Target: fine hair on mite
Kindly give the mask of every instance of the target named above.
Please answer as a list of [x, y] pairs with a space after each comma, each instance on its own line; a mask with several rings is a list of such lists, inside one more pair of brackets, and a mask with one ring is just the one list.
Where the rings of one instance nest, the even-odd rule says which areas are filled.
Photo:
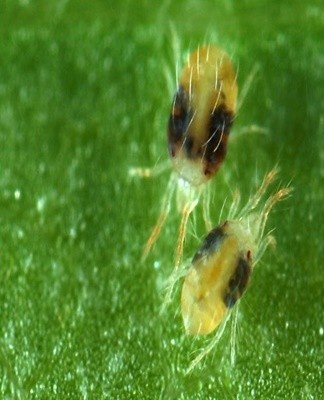
[[269, 186], [278, 175], [279, 169], [275, 168], [266, 174], [258, 190], [251, 196], [244, 207], [239, 212], [239, 195], [234, 199], [227, 219], [209, 232], [192, 259], [190, 267], [183, 273], [184, 277], [181, 295], [181, 311], [186, 333], [193, 336], [209, 334], [216, 330], [215, 335], [210, 342], [192, 362], [190, 366], [189, 371], [197, 365], [212, 349], [218, 342], [225, 329], [226, 324], [233, 309], [237, 310], [236, 304], [244, 293], [247, 287], [254, 268], [259, 261], [269, 244], [274, 242], [273, 236], [265, 232], [265, 227], [270, 211], [277, 202], [288, 196], [292, 189], [288, 187], [281, 188], [265, 199], [265, 194]]

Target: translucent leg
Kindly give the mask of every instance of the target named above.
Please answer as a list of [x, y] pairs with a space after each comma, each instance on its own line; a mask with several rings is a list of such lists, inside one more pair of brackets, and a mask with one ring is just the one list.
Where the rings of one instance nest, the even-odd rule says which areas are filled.
[[225, 330], [227, 323], [230, 318], [230, 313], [228, 313], [220, 326], [217, 330], [215, 335], [211, 340], [209, 343], [198, 355], [190, 364], [186, 372], [187, 374], [191, 372], [211, 351], [219, 341]]
[[235, 135], [235, 140], [239, 138], [241, 136], [249, 134], [261, 134], [265, 135], [269, 134], [269, 130], [266, 128], [255, 124], [251, 124], [253, 125], [245, 126], [236, 130]]
[[[240, 94], [237, 106], [236, 114], [238, 115], [241, 108], [244, 103], [245, 99], [258, 72], [260, 68], [259, 64], [255, 64], [252, 69], [244, 83]], [[236, 129], [234, 136], [231, 135], [231, 140], [237, 140], [241, 135], [252, 134], [268, 134], [269, 130], [267, 128], [254, 124], [248, 126], [240, 128], [241, 129]]]
[[242, 88], [239, 100], [237, 106], [237, 113], [238, 113], [244, 102], [246, 97], [255, 78], [260, 68], [260, 65], [256, 63], [253, 67], [244, 84]]
[[179, 229], [179, 233], [175, 257], [175, 263], [174, 268], [168, 280], [168, 284], [166, 294], [164, 299], [163, 310], [171, 301], [174, 289], [176, 283], [179, 278], [179, 267], [181, 263], [185, 238], [186, 234], [186, 230], [189, 217], [194, 207], [189, 203], [184, 209], [182, 215], [181, 221]]
[[142, 261], [144, 261], [148, 255], [150, 253], [151, 249], [159, 236], [162, 228], [168, 215], [170, 210], [170, 206], [168, 204], [165, 209], [161, 211], [161, 212], [155, 225], [145, 245], [142, 255]]
[[147, 241], [143, 251], [142, 257], [142, 261], [144, 261], [149, 253], [152, 247], [156, 241], [160, 234], [162, 228], [169, 213], [171, 204], [171, 200], [175, 187], [176, 183], [172, 175], [171, 177], [164, 196], [162, 202], [160, 214], [156, 223]]
[[292, 188], [287, 187], [282, 189], [281, 189], [276, 193], [268, 199], [261, 213], [260, 221], [259, 233], [259, 237], [263, 237], [265, 227], [268, 216], [273, 206], [279, 201], [283, 199], [291, 193], [292, 189]]
[[239, 191], [237, 189], [233, 194], [233, 200], [228, 213], [228, 220], [234, 219], [237, 215], [238, 213], [238, 209], [240, 202], [241, 196]]
[[210, 197], [211, 199], [210, 185], [211, 184], [207, 183], [206, 187], [203, 193], [203, 216], [206, 228], [206, 229], [208, 232], [212, 229], [213, 225], [211, 221], [210, 214]]
[[166, 161], [156, 165], [155, 166], [150, 168], [142, 167], [133, 167], [129, 168], [128, 173], [130, 177], [136, 177], [149, 178], [157, 176], [164, 172], [166, 170], [170, 168], [170, 161], [168, 160]]
[[240, 218], [254, 210], [256, 208], [265, 192], [270, 184], [276, 177], [278, 175], [279, 169], [280, 168], [275, 167], [265, 176], [261, 185], [254, 195], [251, 196], [247, 203], [243, 208], [240, 213], [238, 217]]
[[232, 312], [232, 316], [231, 314], [232, 321], [231, 326], [231, 331], [230, 350], [230, 355], [231, 365], [234, 366], [235, 362], [236, 351], [237, 339], [237, 330], [238, 310], [239, 310], [238, 303]]
[[177, 270], [181, 262], [182, 258], [184, 243], [185, 238], [187, 229], [187, 225], [189, 217], [194, 207], [193, 208], [191, 204], [188, 204], [183, 211], [180, 224], [179, 231], [178, 240], [176, 250], [175, 261], [175, 265], [174, 269]]
[[269, 245], [275, 247], [276, 243], [275, 239], [272, 235], [268, 234], [265, 238], [262, 239], [257, 248], [257, 252], [253, 261], [253, 268], [255, 267], [262, 257], [266, 250]]

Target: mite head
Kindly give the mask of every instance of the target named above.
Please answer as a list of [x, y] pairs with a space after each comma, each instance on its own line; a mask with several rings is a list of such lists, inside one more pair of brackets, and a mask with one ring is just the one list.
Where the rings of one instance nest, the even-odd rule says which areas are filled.
[[198, 186], [213, 177], [221, 165], [226, 155], [228, 137], [235, 115], [237, 92], [236, 75], [230, 60], [227, 54], [215, 46], [207, 46], [199, 49], [191, 55], [181, 74], [178, 89], [174, 97], [168, 127], [168, 142], [169, 152], [174, 168], [180, 176], [194, 186]]

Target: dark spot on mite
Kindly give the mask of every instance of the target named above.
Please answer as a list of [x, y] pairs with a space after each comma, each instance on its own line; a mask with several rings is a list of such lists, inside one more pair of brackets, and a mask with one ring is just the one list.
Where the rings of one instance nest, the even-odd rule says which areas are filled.
[[208, 235], [205, 238], [202, 245], [199, 249], [195, 254], [192, 260], [193, 264], [200, 260], [201, 258], [205, 257], [214, 252], [219, 248], [226, 235], [224, 232], [224, 228], [227, 223], [226, 221], [225, 223], [220, 226], [217, 227], [210, 231]]
[[212, 169], [211, 171], [210, 169], [206, 167], [203, 172], [204, 174], [207, 178], [211, 176], [213, 172], [212, 173]]
[[168, 137], [169, 151], [171, 156], [175, 156], [177, 147], [182, 144], [184, 138], [188, 128], [190, 121], [192, 117], [192, 112], [189, 107], [189, 101], [187, 92], [180, 86], [177, 91], [174, 98], [168, 125]]
[[205, 153], [205, 159], [207, 163], [205, 170], [205, 175], [207, 176], [217, 171], [217, 170], [223, 161], [226, 155], [227, 145], [228, 136], [234, 119], [234, 114], [226, 108], [224, 104], [222, 104], [216, 108], [210, 117], [209, 126], [209, 134], [206, 146]]
[[251, 273], [251, 265], [250, 260], [246, 260], [241, 257], [238, 262], [237, 266], [234, 273], [230, 279], [228, 286], [225, 293], [224, 300], [225, 305], [229, 308], [233, 307], [238, 299], [241, 297], [247, 286]]
[[186, 151], [188, 157], [190, 158], [191, 153], [192, 153], [194, 142], [191, 136], [187, 135], [189, 136], [186, 136], [184, 143], [184, 147]]

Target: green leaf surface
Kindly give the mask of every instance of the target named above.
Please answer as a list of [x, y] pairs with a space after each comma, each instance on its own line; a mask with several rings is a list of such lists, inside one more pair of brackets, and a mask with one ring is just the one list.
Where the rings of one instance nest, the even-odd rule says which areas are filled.
[[[321, 1], [177, 1], [82, 1], [0, 0], [0, 369], [0, 398], [8, 399], [320, 399], [324, 392], [324, 299], [323, 295], [324, 227], [324, 57], [323, 53], [324, 9]], [[190, 362], [211, 339], [185, 336], [180, 312], [179, 287], [170, 307], [162, 314], [163, 285], [172, 270], [179, 220], [174, 204], [161, 236], [145, 262], [140, 261], [144, 244], [156, 220], [171, 170], [151, 179], [129, 178], [129, 168], [153, 166], [168, 160], [166, 145], [166, 128], [173, 92], [176, 86], [176, 73], [189, 53], [201, 43], [217, 43], [230, 54], [238, 70], [238, 82], [241, 89], [256, 65], [258, 70], [236, 119], [226, 160], [212, 184], [211, 214], [216, 225], [226, 217], [234, 189], [240, 190], [243, 202], [253, 192], [266, 172], [276, 164], [280, 165], [280, 184], [294, 187], [293, 196], [276, 206], [268, 220], [268, 230], [274, 229], [277, 246], [267, 251], [254, 273], [248, 290], [238, 305], [238, 323], [235, 332], [230, 325], [215, 348], [190, 374], [185, 374]], [[190, 221], [183, 259], [192, 257], [206, 234], [199, 206]], [[240, 134], [247, 126], [260, 125], [267, 133]], [[236, 332], [235, 363], [230, 362], [231, 340]]]

